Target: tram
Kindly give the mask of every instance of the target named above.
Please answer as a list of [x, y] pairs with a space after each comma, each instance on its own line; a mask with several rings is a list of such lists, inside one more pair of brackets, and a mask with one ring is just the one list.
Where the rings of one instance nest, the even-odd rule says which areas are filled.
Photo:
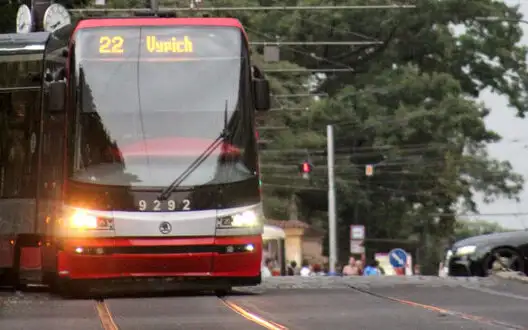
[[247, 35], [239, 21], [231, 18], [179, 18], [133, 17], [85, 19], [55, 31], [0, 36], [0, 103], [0, 274], [0, 284], [20, 286], [37, 281], [67, 291], [77, 286], [79, 281], [169, 277], [214, 289], [258, 285], [261, 281], [263, 219], [255, 128], [255, 112], [270, 109], [269, 84], [258, 68], [251, 64]]

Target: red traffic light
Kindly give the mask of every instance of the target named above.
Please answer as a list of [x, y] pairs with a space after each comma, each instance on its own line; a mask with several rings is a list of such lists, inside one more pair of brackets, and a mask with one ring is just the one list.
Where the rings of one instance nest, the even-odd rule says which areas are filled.
[[308, 163], [303, 163], [302, 168], [303, 172], [308, 173], [310, 171], [310, 167]]
[[303, 162], [301, 166], [301, 171], [304, 173], [310, 173], [311, 171], [311, 165], [307, 162]]

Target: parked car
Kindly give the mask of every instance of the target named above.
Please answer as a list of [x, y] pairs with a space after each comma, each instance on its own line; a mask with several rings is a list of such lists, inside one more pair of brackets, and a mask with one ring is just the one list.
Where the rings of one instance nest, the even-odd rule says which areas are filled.
[[522, 272], [528, 275], [528, 230], [489, 234], [471, 237], [456, 242], [446, 253], [444, 265], [448, 276], [488, 276], [491, 270], [498, 267], [514, 271]]

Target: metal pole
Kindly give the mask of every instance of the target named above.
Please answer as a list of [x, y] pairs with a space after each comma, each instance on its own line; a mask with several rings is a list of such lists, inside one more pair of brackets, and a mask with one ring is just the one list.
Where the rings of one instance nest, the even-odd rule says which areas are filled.
[[156, 16], [158, 15], [159, 5], [159, 1], [157, 0], [150, 0], [149, 3], [149, 9], [153, 9], [152, 10]]
[[51, 0], [32, 0], [31, 3], [31, 8], [33, 20], [34, 24], [35, 22], [34, 30], [35, 32], [39, 32], [44, 31], [43, 28], [43, 19], [45, 12], [47, 9], [51, 4]]
[[309, 45], [315, 46], [322, 45], [346, 46], [375, 45], [381, 45], [385, 42], [377, 41], [256, 41], [254, 42], [250, 42], [250, 45], [275, 45], [279, 46], [284, 45], [289, 46], [298, 45], [296, 46]]
[[328, 217], [329, 225], [328, 223], [329, 233], [329, 269], [331, 273], [336, 273], [337, 251], [337, 236], [336, 213], [335, 185], [334, 176], [334, 148], [333, 125], [327, 125], [327, 148], [328, 156], [327, 154], [328, 166]]
[[319, 97], [328, 96], [328, 93], [306, 93], [302, 94], [276, 94], [272, 96], [277, 98], [279, 97], [283, 98], [294, 97]]
[[284, 69], [265, 69], [262, 71], [269, 73], [285, 73], [289, 72], [294, 73], [330, 73], [349, 72], [353, 72], [356, 70], [352, 68], [332, 68], [328, 69], [320, 68], [322, 69], [310, 68], [309, 68], [287, 69], [283, 68]]
[[158, 14], [159, 6], [159, 1], [157, 0], [150, 0], [150, 9], [152, 9], [156, 15]]

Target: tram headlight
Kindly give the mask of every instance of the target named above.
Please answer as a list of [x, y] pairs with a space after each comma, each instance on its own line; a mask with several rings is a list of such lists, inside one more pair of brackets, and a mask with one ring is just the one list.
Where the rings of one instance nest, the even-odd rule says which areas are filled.
[[257, 214], [253, 211], [246, 211], [241, 213], [240, 213], [233, 216], [232, 219], [233, 219], [232, 224], [233, 227], [250, 227], [257, 226], [259, 222], [259, 220]]
[[253, 211], [249, 210], [236, 214], [222, 217], [218, 218], [217, 225], [218, 228], [229, 228], [236, 227], [240, 228], [247, 227], [255, 227], [259, 225], [260, 221], [259, 216]]
[[69, 227], [75, 229], [96, 229], [98, 226], [98, 220], [96, 216], [90, 215], [82, 211], [77, 211], [70, 217], [69, 222]]

